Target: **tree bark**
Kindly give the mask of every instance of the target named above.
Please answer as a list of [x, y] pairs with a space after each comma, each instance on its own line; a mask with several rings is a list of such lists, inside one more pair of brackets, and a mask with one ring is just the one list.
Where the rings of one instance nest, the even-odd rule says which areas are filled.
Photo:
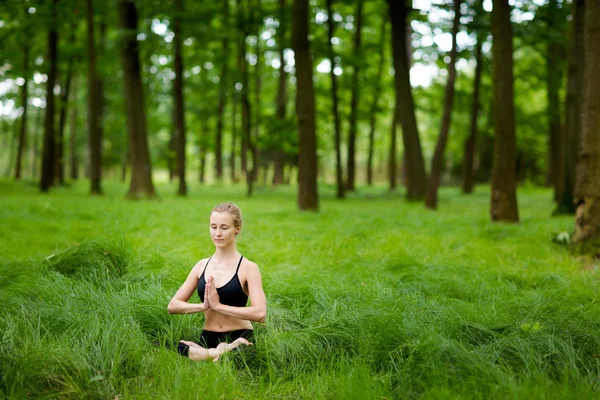
[[397, 137], [398, 113], [399, 108], [397, 104], [394, 107], [392, 124], [391, 126], [390, 149], [388, 163], [389, 191], [395, 190], [398, 181], [397, 174]]
[[[215, 138], [215, 176], [217, 181], [221, 181], [223, 177], [223, 148], [222, 141], [223, 135], [224, 115], [227, 99], [229, 84], [228, 75], [229, 33], [228, 31], [223, 33], [222, 46], [224, 60], [220, 74], [219, 81], [220, 88], [217, 115], [217, 126]], [[223, 17], [226, 25], [229, 25], [229, 1], [223, 1]]]
[[[279, 26], [277, 30], [280, 55], [280, 60], [277, 95], [276, 100], [276, 117], [282, 128], [284, 124], [286, 116], [287, 92], [286, 90], [287, 76], [285, 69], [286, 64], [284, 50], [285, 50], [286, 18], [285, 10], [286, 6], [286, 0], [279, 0]], [[283, 148], [284, 144], [284, 138], [282, 132], [277, 132], [280, 136], [276, 142], [277, 146], [274, 152], [274, 172], [272, 185], [276, 186], [284, 183], [285, 153]]]
[[78, 107], [77, 96], [77, 88], [78, 79], [76, 74], [73, 78], [73, 88], [72, 92], [75, 97], [75, 101], [71, 110], [70, 136], [69, 140], [70, 176], [71, 180], [77, 181], [79, 175], [78, 172], [79, 164], [77, 144], [77, 111]]
[[348, 148], [347, 165], [347, 180], [346, 189], [349, 191], [355, 191], [355, 176], [356, 162], [355, 158], [356, 148], [357, 122], [357, 112], [360, 94], [359, 89], [359, 84], [358, 79], [360, 71], [360, 64], [363, 58], [360, 56], [361, 46], [361, 35], [363, 15], [363, 0], [358, 0], [355, 19], [356, 23], [356, 27], [354, 41], [354, 53], [355, 61], [353, 74], [351, 80], [351, 97], [349, 123]]
[[337, 80], [334, 72], [336, 65], [332, 41], [334, 30], [334, 25], [332, 9], [332, 0], [326, 0], [328, 17], [327, 21], [328, 27], [328, 50], [331, 67], [330, 69], [332, 104], [332, 112], [334, 120], [334, 143], [336, 162], [336, 196], [339, 200], [345, 198], [345, 185], [343, 175], [341, 156], [341, 131], [339, 114], [338, 109]]
[[186, 145], [185, 106], [183, 88], [183, 63], [181, 51], [182, 35], [181, 20], [184, 14], [183, 0], [175, 0], [175, 14], [173, 20], [173, 30], [174, 36], [173, 40], [174, 52], [174, 61], [175, 77], [173, 87], [174, 93], [173, 93], [175, 121], [175, 129], [177, 133], [177, 169], [179, 181], [177, 196], [187, 196], [187, 189], [185, 172], [186, 168], [186, 157], [185, 153]]
[[56, 78], [58, 53], [58, 34], [57, 30], [58, 26], [57, 16], [58, 0], [52, 0], [51, 9], [50, 25], [48, 37], [48, 72], [45, 116], [44, 121], [44, 134], [42, 156], [42, 163], [40, 185], [40, 192], [48, 192], [53, 183], [55, 159], [55, 129], [54, 125], [55, 111], [55, 96], [53, 91], [56, 82]]
[[[58, 131], [56, 138], [56, 153], [55, 176], [55, 183], [62, 185], [65, 183], [64, 175], [65, 163], [65, 153], [64, 149], [65, 145], [65, 136], [64, 131], [67, 118], [67, 112], [69, 108], [69, 99], [74, 60], [72, 57], [69, 61], [65, 78], [65, 85], [61, 88], [60, 99], [59, 124]], [[75, 39], [75, 28], [73, 25], [70, 40], [70, 45], [73, 46]]]
[[421, 200], [425, 194], [426, 184], [426, 175], [415, 115], [414, 104], [410, 83], [409, 67], [407, 54], [406, 35], [408, 8], [405, 1], [388, 0], [392, 29], [392, 40], [393, 59], [395, 72], [394, 77], [398, 111], [399, 120], [402, 126], [403, 140], [406, 164], [406, 174], [407, 200]]
[[233, 183], [238, 183], [238, 178], [236, 172], [236, 148], [237, 128], [237, 107], [238, 109], [237, 93], [234, 92], [232, 103], [232, 110], [231, 131], [232, 137], [231, 142], [230, 167], [231, 179]]
[[443, 165], [443, 158], [445, 149], [449, 134], [454, 100], [454, 87], [456, 76], [457, 41], [456, 38], [458, 33], [460, 22], [460, 12], [461, 0], [453, 0], [454, 16], [452, 30], [452, 46], [450, 54], [450, 61], [448, 65], [448, 78], [445, 90], [444, 103], [444, 108], [440, 132], [434, 153], [430, 174], [427, 186], [427, 191], [425, 201], [425, 206], [430, 209], [437, 209], [438, 197], [438, 191]]
[[34, 177], [37, 175], [37, 162], [39, 150], [39, 136], [38, 132], [40, 127], [42, 124], [42, 112], [43, 108], [39, 107], [37, 112], [36, 123], [34, 129], [32, 133], [32, 140], [33, 144], [31, 150], [31, 176]]
[[511, 9], [507, 0], [496, 0], [494, 4], [492, 14], [492, 29], [493, 41], [492, 45], [493, 61], [492, 65], [493, 79], [493, 95], [494, 99], [493, 116], [495, 136], [492, 174], [491, 201], [490, 213], [492, 221], [519, 222], [516, 189], [516, 138], [514, 113], [512, 28], [510, 18]]
[[482, 48], [483, 37], [478, 37], [475, 52], [475, 59], [476, 65], [473, 86], [473, 98], [471, 110], [470, 131], [469, 136], [465, 142], [465, 148], [463, 164], [464, 164], [462, 188], [464, 194], [472, 193], [475, 185], [474, 172], [474, 159], [477, 140], [478, 129], [477, 125], [480, 106], [480, 90], [483, 65]]
[[300, 210], [308, 210], [317, 211], [319, 207], [317, 180], [317, 142], [315, 120], [315, 95], [313, 85], [313, 75], [309, 41], [309, 7], [308, 0], [294, 0], [292, 10], [292, 48], [294, 52], [297, 83], [296, 100], [296, 112], [298, 124], [298, 144], [299, 148], [298, 161], [298, 195], [297, 200]]
[[562, 84], [562, 61], [564, 57], [561, 43], [556, 39], [558, 35], [554, 32], [557, 30], [556, 16], [557, 10], [557, 0], [550, 0], [548, 4], [548, 29], [552, 32], [551, 39], [547, 46], [547, 55], [546, 59], [547, 69], [546, 80], [548, 109], [547, 110], [547, 115], [549, 123], [549, 128], [547, 178], [547, 184], [554, 187], [554, 194], [555, 200], [558, 200], [559, 192], [558, 183], [558, 176], [560, 168], [560, 144], [561, 128], [560, 105], [559, 90]]
[[574, 194], [576, 177], [576, 168], [581, 126], [581, 106], [584, 88], [583, 83], [584, 49], [584, 38], [585, 0], [574, 0], [572, 4], [572, 23], [568, 67], [566, 102], [565, 107], [565, 125], [560, 137], [560, 167], [557, 187], [559, 191], [557, 205], [553, 215], [570, 214], [575, 214]]
[[375, 139], [376, 118], [378, 109], [378, 101], [380, 96], [381, 84], [381, 80], [385, 58], [385, 47], [386, 27], [386, 23], [384, 22], [381, 29], [380, 46], [380, 55], [374, 89], [373, 103], [371, 107], [370, 118], [369, 144], [368, 149], [367, 174], [367, 184], [372, 186], [373, 180], [373, 158]]
[[576, 216], [575, 232], [573, 238], [574, 243], [592, 242], [600, 245], [600, 96], [600, 80], [596, 77], [600, 67], [600, 52], [598, 48], [600, 41], [600, 4], [596, 1], [587, 1], [585, 5], [584, 68], [584, 85], [581, 125], [581, 141], [576, 172], [576, 186], [575, 190]]
[[29, 65], [29, 58], [30, 48], [29, 43], [25, 43], [23, 48], [24, 82], [21, 92], [21, 101], [23, 108], [23, 112], [21, 115], [21, 121], [18, 140], [16, 158], [14, 179], [18, 180], [21, 178], [22, 170], [22, 159], [26, 143], [27, 122], [28, 100]]
[[93, 0], [86, 0], [87, 27], [87, 45], [88, 67], [88, 138], [89, 154], [90, 158], [89, 163], [90, 169], [89, 173], [90, 179], [90, 195], [102, 195], [101, 180], [101, 155], [100, 151], [101, 145], [101, 133], [99, 128], [100, 106], [100, 99], [98, 91], [98, 79], [96, 67], [96, 52], [95, 33], [93, 17], [94, 17]]
[[124, 74], [125, 96], [127, 107], [127, 116], [131, 162], [131, 181], [128, 195], [129, 199], [136, 199], [143, 195], [154, 198], [155, 194], [151, 173], [151, 166], [148, 145], [148, 137], [146, 127], [146, 115], [143, 97], [143, 88], [141, 76], [141, 70], [137, 40], [137, 33], [138, 17], [136, 8], [133, 0], [119, 0], [119, 13], [120, 27], [124, 31], [121, 46], [121, 57]]

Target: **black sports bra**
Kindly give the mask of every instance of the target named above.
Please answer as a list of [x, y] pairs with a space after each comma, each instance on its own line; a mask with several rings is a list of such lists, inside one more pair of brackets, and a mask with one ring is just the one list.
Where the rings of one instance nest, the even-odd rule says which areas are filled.
[[[223, 286], [216, 289], [221, 303], [226, 305], [238, 307], [244, 307], [247, 305], [248, 297], [244, 292], [238, 276], [239, 268], [243, 259], [243, 255], [239, 262], [235, 273], [231, 280]], [[205, 277], [204, 277], [206, 269], [212, 257], [207, 262], [203, 272], [198, 281], [197, 290], [201, 301], [204, 301], [204, 294], [206, 283]]]

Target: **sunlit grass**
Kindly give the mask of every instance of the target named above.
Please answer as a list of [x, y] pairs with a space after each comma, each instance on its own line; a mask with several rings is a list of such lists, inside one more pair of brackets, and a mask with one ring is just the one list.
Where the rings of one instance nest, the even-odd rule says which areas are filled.
[[[159, 185], [159, 200], [131, 202], [125, 200], [126, 186], [106, 181], [104, 197], [89, 197], [83, 183], [39, 195], [34, 184], [4, 182], [0, 184], [2, 256], [0, 275], [0, 397], [118, 398], [434, 398], [590, 398], [597, 395], [600, 372], [600, 307], [597, 300], [598, 266], [594, 261], [574, 256], [551, 240], [553, 234], [573, 229], [573, 217], [550, 218], [552, 207], [550, 191], [526, 187], [519, 192], [521, 223], [516, 225], [489, 223], [489, 192], [485, 187], [466, 197], [453, 188], [442, 189], [438, 212], [425, 211], [422, 204], [406, 203], [400, 193], [388, 193], [385, 188], [361, 189], [343, 202], [335, 200], [333, 188], [322, 187], [321, 213], [297, 212], [294, 188], [262, 189], [248, 199], [242, 186], [192, 186], [189, 198], [176, 198], [174, 184]], [[260, 265], [269, 307], [268, 323], [256, 326], [256, 347], [240, 356], [229, 355], [218, 364], [192, 362], [166, 348], [181, 338], [196, 340], [203, 317], [168, 315], [166, 305], [195, 262], [213, 251], [207, 229], [208, 213], [216, 203], [231, 200], [242, 206], [245, 225], [237, 243], [241, 253]]]

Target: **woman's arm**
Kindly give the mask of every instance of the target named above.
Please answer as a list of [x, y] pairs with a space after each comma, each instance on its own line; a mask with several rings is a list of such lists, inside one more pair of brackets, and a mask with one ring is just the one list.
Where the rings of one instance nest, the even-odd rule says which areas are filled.
[[208, 299], [211, 309], [222, 314], [241, 319], [260, 322], [265, 322], [266, 316], [266, 300], [263, 288], [261, 275], [257, 265], [254, 263], [248, 263], [248, 270], [247, 279], [250, 302], [250, 307], [237, 307], [221, 304], [214, 284], [214, 280], [210, 276], [207, 283], [208, 291]]
[[[199, 304], [187, 302], [197, 287], [198, 281], [199, 266], [203, 264], [197, 263], [189, 274], [186, 280], [171, 300], [168, 306], [168, 312], [171, 314], [186, 314], [202, 312], [206, 311], [209, 308], [208, 301]], [[205, 287], [205, 301], [207, 298], [207, 291]]]

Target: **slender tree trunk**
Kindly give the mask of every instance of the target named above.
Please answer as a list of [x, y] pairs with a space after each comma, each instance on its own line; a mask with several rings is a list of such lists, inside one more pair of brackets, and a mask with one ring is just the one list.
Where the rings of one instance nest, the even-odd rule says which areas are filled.
[[175, 76], [173, 90], [174, 88], [175, 124], [175, 128], [177, 132], [177, 168], [179, 179], [178, 196], [187, 196], [187, 188], [185, 176], [186, 164], [185, 150], [186, 146], [185, 109], [183, 86], [183, 63], [181, 51], [182, 35], [181, 21], [184, 11], [183, 0], [175, 0], [175, 15], [173, 21], [173, 25], [174, 37], [173, 41], [174, 49], [174, 62]]
[[175, 106], [173, 106], [172, 112], [173, 128], [170, 132], [170, 137], [169, 137], [167, 161], [169, 173], [169, 181], [172, 182], [177, 176], [177, 130], [176, 125]]
[[151, 173], [151, 166], [148, 145], [148, 137], [146, 127], [146, 115], [143, 97], [143, 89], [137, 41], [138, 23], [137, 11], [133, 0], [119, 0], [119, 9], [120, 26], [123, 31], [121, 50], [121, 56], [124, 74], [125, 96], [127, 107], [127, 115], [129, 138], [129, 144], [131, 160], [131, 182], [128, 194], [129, 199], [135, 199], [143, 195], [154, 198], [155, 194]]
[[353, 74], [351, 80], [351, 95], [349, 125], [348, 145], [347, 168], [347, 183], [346, 187], [348, 191], [355, 191], [356, 149], [357, 121], [357, 112], [360, 94], [359, 89], [359, 81], [358, 81], [362, 59], [359, 55], [361, 50], [361, 35], [363, 15], [363, 0], [358, 0], [355, 19], [356, 23], [356, 27], [354, 41], [354, 46], [355, 62]]
[[392, 124], [391, 126], [390, 149], [388, 167], [389, 187], [390, 192], [396, 189], [397, 183], [397, 151], [397, 134], [398, 116], [398, 112], [399, 108], [397, 104], [394, 107]]
[[[58, 130], [56, 146], [55, 183], [62, 185], [65, 183], [64, 175], [65, 163], [65, 134], [64, 134], [67, 117], [67, 112], [69, 108], [69, 99], [74, 60], [72, 57], [69, 61], [65, 78], [65, 84], [62, 88], [60, 95], [59, 127]], [[75, 35], [73, 29], [70, 41], [71, 47], [75, 41]]]
[[585, 0], [574, 0], [572, 4], [572, 25], [570, 43], [565, 111], [565, 127], [560, 136], [560, 151], [561, 160], [557, 186], [559, 190], [557, 207], [554, 212], [555, 215], [568, 214], [575, 214], [574, 194], [576, 177], [576, 168], [581, 126], [581, 107], [584, 88], [583, 78], [584, 54], [584, 40]]
[[577, 243], [594, 241], [596, 245], [600, 244], [600, 96], [600, 81], [597, 76], [600, 66], [600, 52], [598, 48], [600, 41], [600, 4], [596, 1], [587, 1], [585, 5], [584, 68], [584, 87], [582, 108], [581, 131], [581, 142], [578, 159], [575, 194], [576, 210], [576, 221], [573, 241]]
[[334, 35], [334, 25], [332, 9], [332, 4], [333, 0], [326, 0], [327, 7], [328, 19], [327, 18], [328, 28], [328, 49], [331, 68], [330, 72], [331, 82], [332, 106], [332, 112], [334, 120], [334, 134], [335, 140], [334, 144], [336, 160], [336, 196], [339, 200], [345, 198], [345, 187], [343, 175], [341, 156], [341, 131], [339, 114], [338, 109], [337, 81], [334, 71], [336, 67], [335, 56], [333, 48], [332, 39]]
[[[219, 98], [217, 114], [217, 127], [215, 139], [215, 173], [217, 181], [223, 180], [223, 154], [222, 143], [224, 114], [226, 105], [229, 84], [228, 75], [229, 36], [229, 32], [227, 30], [223, 35], [222, 45], [224, 60], [220, 74], [219, 84], [220, 86]], [[229, 24], [229, 1], [223, 1], [223, 17], [226, 24]]]
[[438, 197], [438, 191], [443, 165], [443, 158], [446, 145], [449, 134], [454, 100], [454, 87], [456, 76], [456, 67], [457, 49], [456, 38], [458, 33], [460, 22], [460, 12], [461, 0], [454, 0], [454, 17], [452, 31], [452, 48], [450, 54], [450, 61], [448, 65], [448, 78], [445, 90], [444, 103], [444, 108], [440, 132], [432, 161], [431, 169], [427, 187], [427, 191], [425, 201], [425, 206], [430, 209], [437, 209]]
[[[260, 51], [261, 53], [260, 44], [260, 32], [257, 32], [257, 40], [255, 50], [256, 50], [257, 60], [254, 70], [255, 74], [255, 97], [253, 109], [254, 111], [254, 117], [253, 134], [251, 139], [249, 142], [253, 161], [252, 174], [251, 174], [253, 182], [257, 182], [260, 162], [260, 150], [258, 146], [260, 139], [261, 113], [262, 111], [261, 98], [262, 81], [260, 68], [261, 60]], [[260, 12], [259, 3], [255, 7], [255, 12]], [[249, 191], [249, 195], [251, 195], [251, 191]]]
[[39, 135], [38, 133], [42, 124], [42, 112], [43, 108], [39, 107], [37, 112], [36, 123], [35, 127], [32, 133], [32, 139], [33, 145], [31, 151], [31, 175], [34, 179], [37, 174], [37, 163], [39, 151]]
[[512, 28], [510, 18], [511, 9], [507, 0], [496, 0], [494, 4], [492, 14], [492, 28], [493, 42], [492, 46], [493, 58], [492, 68], [493, 76], [493, 92], [494, 100], [493, 115], [495, 135], [492, 175], [491, 200], [490, 212], [492, 221], [519, 222], [516, 188], [516, 138], [514, 113]]
[[238, 183], [238, 178], [236, 172], [236, 139], [238, 135], [237, 132], [237, 110], [238, 106], [237, 95], [238, 94], [234, 93], [232, 103], [232, 109], [231, 132], [232, 137], [231, 140], [230, 169], [232, 183]]
[[319, 207], [318, 200], [317, 175], [317, 142], [315, 120], [315, 97], [313, 85], [313, 70], [308, 37], [309, 33], [309, 7], [308, 0], [294, 0], [292, 8], [292, 48], [294, 52], [297, 83], [296, 100], [296, 110], [298, 125], [298, 145], [299, 149], [298, 160], [298, 205], [301, 210], [310, 210], [317, 211]]
[[71, 108], [71, 113], [70, 136], [69, 140], [70, 174], [70, 178], [75, 181], [78, 180], [78, 164], [79, 162], [78, 157], [77, 134], [78, 127], [77, 126], [77, 116], [78, 104], [77, 99], [78, 79], [76, 74], [73, 78], [73, 88], [72, 92], [75, 99]]
[[475, 54], [475, 59], [476, 63], [475, 74], [473, 85], [473, 98], [471, 110], [470, 132], [469, 136], [465, 142], [464, 165], [462, 190], [464, 194], [472, 193], [475, 184], [474, 173], [474, 158], [478, 131], [477, 127], [480, 105], [480, 90], [483, 65], [482, 48], [482, 44], [483, 38], [479, 37], [476, 45]]
[[384, 22], [381, 29], [380, 48], [380, 55], [376, 78], [375, 83], [373, 101], [371, 108], [370, 117], [369, 145], [368, 148], [367, 175], [367, 184], [372, 186], [373, 180], [373, 158], [375, 139], [376, 117], [378, 109], [378, 102], [380, 95], [382, 74], [385, 58], [386, 23]]
[[14, 178], [18, 181], [21, 177], [22, 169], [22, 159], [26, 143], [27, 122], [28, 100], [29, 65], [29, 59], [30, 47], [27, 42], [23, 47], [24, 83], [21, 90], [21, 103], [23, 107], [23, 112], [21, 116], [21, 120], [18, 140], [16, 158]]
[[393, 58], [395, 73], [394, 77], [399, 120], [402, 126], [403, 142], [405, 151], [407, 196], [407, 200], [419, 200], [424, 197], [426, 186], [426, 175], [416, 120], [414, 105], [410, 83], [406, 41], [406, 31], [408, 10], [405, 1], [388, 0], [392, 29], [392, 42]]
[[94, 24], [93, 20], [94, 12], [92, 0], [86, 0], [87, 27], [87, 45], [88, 67], [88, 136], [90, 176], [90, 194], [95, 195], [102, 195], [101, 180], [101, 155], [100, 151], [101, 145], [101, 134], [99, 128], [100, 106], [100, 99], [98, 91], [98, 79], [96, 67], [96, 57]]
[[[278, 83], [278, 88], [276, 102], [276, 117], [282, 127], [285, 122], [286, 115], [287, 93], [286, 89], [287, 75], [285, 69], [286, 64], [284, 51], [285, 49], [285, 37], [287, 25], [286, 23], [286, 0], [279, 0], [279, 26], [277, 30], [280, 55], [280, 61]], [[280, 136], [277, 140], [277, 147], [274, 152], [274, 173], [272, 183], [274, 186], [284, 183], [285, 153], [283, 149], [284, 143], [284, 139], [281, 132], [276, 132]]]
[[[547, 56], [546, 60], [547, 66], [546, 84], [547, 88], [547, 96], [548, 102], [547, 113], [549, 124], [549, 138], [548, 142], [549, 146], [547, 174], [547, 184], [554, 186], [554, 197], [557, 202], [559, 195], [558, 178], [560, 167], [560, 144], [561, 128], [560, 103], [559, 90], [562, 83], [562, 68], [564, 56], [561, 43], [555, 38], [559, 37], [555, 33], [550, 36], [551, 40], [547, 47]], [[550, 0], [548, 4], [548, 27], [551, 32], [557, 31], [557, 0]]]
[[52, 0], [51, 9], [50, 26], [48, 38], [48, 69], [46, 107], [46, 112], [44, 122], [44, 135], [42, 157], [42, 167], [40, 183], [40, 192], [48, 192], [53, 183], [55, 159], [55, 129], [54, 125], [55, 111], [55, 96], [53, 92], [56, 81], [57, 64], [58, 54], [58, 34], [57, 30], [58, 26], [57, 16], [58, 10], [58, 0]]

